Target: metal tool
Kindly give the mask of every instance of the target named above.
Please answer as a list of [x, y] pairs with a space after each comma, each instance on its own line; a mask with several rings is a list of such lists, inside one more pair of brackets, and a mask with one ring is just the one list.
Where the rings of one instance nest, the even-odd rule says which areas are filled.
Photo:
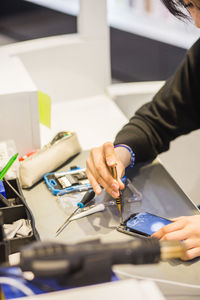
[[78, 206], [74, 211], [67, 219], [59, 228], [56, 232], [56, 237], [59, 234], [70, 221], [70, 220], [76, 213], [79, 209], [84, 207], [87, 204], [94, 198], [95, 194], [96, 193], [92, 190], [89, 190], [84, 196], [82, 200], [81, 201], [77, 203], [77, 207]]
[[[114, 200], [116, 200], [116, 202], [117, 206], [120, 213], [120, 223], [123, 224], [122, 211], [122, 200], [120, 190], [119, 191], [120, 196]], [[114, 167], [109, 167], [110, 172], [112, 176], [116, 181], [117, 179], [117, 170], [116, 166], [112, 166]]]
[[71, 217], [70, 221], [76, 220], [87, 216], [93, 214], [94, 214], [98, 212], [104, 211], [106, 207], [105, 208], [105, 204], [101, 203], [100, 204], [94, 205], [89, 206], [87, 210], [86, 207], [83, 211]]

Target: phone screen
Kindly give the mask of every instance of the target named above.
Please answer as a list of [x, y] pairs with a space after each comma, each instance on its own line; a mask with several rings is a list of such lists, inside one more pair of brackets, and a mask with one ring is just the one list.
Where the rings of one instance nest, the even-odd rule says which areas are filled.
[[164, 226], [172, 222], [172, 221], [146, 212], [142, 212], [144, 213], [139, 213], [134, 215], [127, 220], [126, 223], [126, 228], [131, 231], [133, 231], [146, 235], [151, 235], [155, 232], [162, 228]]

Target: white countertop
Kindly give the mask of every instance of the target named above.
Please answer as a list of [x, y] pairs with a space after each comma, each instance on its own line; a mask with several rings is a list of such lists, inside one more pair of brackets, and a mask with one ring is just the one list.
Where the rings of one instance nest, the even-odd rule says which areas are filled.
[[55, 135], [60, 131], [67, 130], [72, 131], [77, 133], [79, 141], [83, 149], [84, 150], [101, 145], [107, 141], [113, 141], [116, 134], [121, 128], [128, 120], [127, 118], [118, 107], [106, 94], [102, 94], [90, 98], [80, 99], [75, 99], [71, 101], [60, 101], [55, 103], [52, 100], [52, 110], [51, 129], [41, 125], [41, 137], [42, 145], [47, 144], [51, 139]]

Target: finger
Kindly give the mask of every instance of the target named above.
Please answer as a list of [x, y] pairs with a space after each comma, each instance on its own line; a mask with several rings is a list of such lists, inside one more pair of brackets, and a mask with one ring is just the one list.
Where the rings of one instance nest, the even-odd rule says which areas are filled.
[[105, 157], [105, 159], [107, 166], [111, 167], [116, 166], [117, 168], [117, 177], [118, 185], [119, 183], [118, 189], [122, 190], [125, 187], [122, 181], [121, 182], [121, 178], [124, 174], [124, 172], [125, 170], [123, 165], [119, 159], [116, 155], [115, 151], [114, 150], [114, 146], [112, 143], [108, 142], [103, 145], [103, 150]]
[[[113, 185], [112, 183], [111, 186], [101, 177], [99, 172], [96, 172], [96, 170], [94, 166], [93, 161], [89, 158], [86, 163], [87, 165], [87, 169], [86, 173], [91, 184], [93, 188], [93, 189], [97, 195], [101, 194], [102, 191], [101, 186], [113, 197], [116, 198], [119, 196], [119, 190], [116, 180]], [[112, 177], [111, 178], [113, 181]]]
[[114, 150], [114, 145], [110, 142], [108, 142], [103, 144], [103, 152], [105, 156], [105, 161], [108, 166], [113, 167], [111, 166], [116, 166], [117, 164], [117, 160]]
[[175, 222], [173, 222], [171, 223], [165, 226], [164, 226], [158, 231], [153, 234], [152, 237], [156, 237], [156, 238], [160, 239], [167, 234], [174, 231], [179, 230], [183, 228], [185, 223], [184, 220], [179, 220]]
[[200, 247], [197, 247], [186, 251], [185, 255], [182, 257], [182, 260], [186, 260], [185, 261], [193, 259], [199, 256], [200, 256]]
[[189, 234], [188, 230], [186, 228], [182, 228], [184, 229], [174, 231], [166, 234], [163, 236], [162, 236], [161, 240], [169, 241], [173, 241], [173, 240], [177, 241], [181, 241], [186, 239], [187, 237], [188, 239]]
[[95, 178], [89, 170], [87, 167], [86, 172], [87, 176], [89, 181], [92, 186], [93, 190], [94, 190], [95, 194], [100, 195], [102, 191], [102, 189], [99, 184], [96, 180]]
[[122, 190], [126, 187], [125, 186], [123, 182], [122, 182], [120, 178], [118, 182], [119, 184], [119, 189]]
[[115, 191], [115, 189], [114, 191], [111, 185], [111, 187], [100, 177], [99, 176], [96, 181], [96, 178], [96, 177], [91, 174], [93, 173], [90, 173], [86, 172], [89, 180], [93, 188], [94, 192], [98, 195], [100, 195], [102, 191], [101, 185], [113, 198], [115, 198], [119, 197], [119, 190]]
[[108, 171], [107, 163], [106, 165], [104, 154], [102, 146], [100, 150], [100, 148], [94, 148], [91, 150], [91, 154], [90, 157], [87, 162], [88, 162], [88, 166], [92, 172], [93, 176], [95, 177], [97, 182], [101, 184], [106, 190], [108, 190], [108, 186], [114, 190], [116, 192], [120, 191], [119, 190], [119, 185], [118, 181], [113, 178], [109, 170]]
[[185, 239], [184, 242], [185, 248], [188, 250], [193, 248], [200, 247], [200, 241], [199, 239], [191, 238], [187, 238], [189, 239]]
[[[116, 181], [118, 182], [118, 185], [115, 185], [115, 182], [112, 182], [113, 188], [116, 192], [120, 189], [124, 189], [125, 186], [121, 180], [121, 178], [124, 174], [124, 168], [122, 164], [118, 158], [117, 157], [114, 150], [114, 146], [112, 143], [108, 142], [103, 145], [103, 152], [105, 157], [105, 161], [107, 166], [110, 167], [116, 166], [117, 170], [117, 177]], [[105, 176], [101, 176], [104, 178], [105, 178]]]
[[164, 236], [164, 232], [160, 229], [160, 230], [152, 234], [151, 237], [155, 238], [160, 239]]
[[86, 172], [88, 179], [89, 180], [91, 185], [92, 185], [94, 191], [97, 195], [101, 194], [102, 190], [102, 189], [99, 182], [98, 181], [98, 177], [95, 170], [95, 166], [92, 158], [92, 149], [90, 155], [90, 156], [86, 161]]

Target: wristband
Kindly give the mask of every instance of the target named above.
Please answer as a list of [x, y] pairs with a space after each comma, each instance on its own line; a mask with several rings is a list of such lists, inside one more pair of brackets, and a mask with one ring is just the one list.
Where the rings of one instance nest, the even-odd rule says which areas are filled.
[[115, 148], [120, 147], [124, 147], [125, 148], [130, 152], [131, 156], [131, 161], [128, 167], [126, 167], [126, 170], [128, 170], [128, 169], [133, 167], [135, 163], [135, 155], [131, 148], [128, 146], [124, 144], [118, 144], [113, 147]]

